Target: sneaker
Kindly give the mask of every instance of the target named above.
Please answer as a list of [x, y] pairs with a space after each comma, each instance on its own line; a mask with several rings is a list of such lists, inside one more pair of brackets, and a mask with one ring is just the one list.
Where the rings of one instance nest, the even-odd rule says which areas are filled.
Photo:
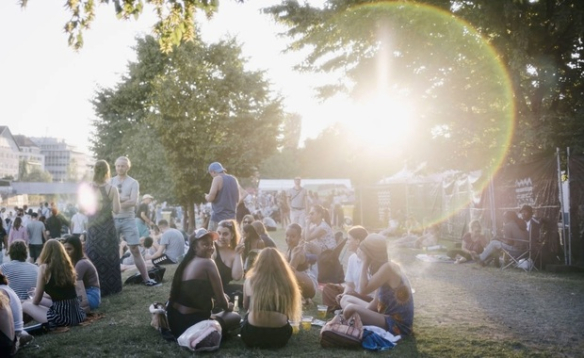
[[33, 336], [29, 334], [25, 331], [22, 331], [19, 337], [20, 347], [20, 348], [24, 347], [34, 340], [34, 336]]
[[149, 281], [144, 281], [143, 284], [148, 287], [157, 287], [162, 285], [162, 283], [157, 282], [154, 280], [152, 279], [147, 280]]

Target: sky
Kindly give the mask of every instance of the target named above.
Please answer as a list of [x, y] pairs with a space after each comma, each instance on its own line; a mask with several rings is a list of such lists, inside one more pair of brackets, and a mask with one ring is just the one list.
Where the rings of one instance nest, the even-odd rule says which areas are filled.
[[[136, 35], [150, 34], [156, 18], [151, 8], [146, 7], [138, 20], [117, 20], [112, 4], [98, 4], [94, 23], [84, 34], [84, 47], [77, 52], [67, 45], [67, 36], [62, 29], [69, 16], [60, 1], [30, 0], [26, 8], [22, 10], [16, 0], [1, 0], [0, 5], [0, 31], [3, 35], [3, 42], [0, 48], [0, 125], [8, 125], [12, 134], [21, 134], [31, 137], [47, 136], [60, 138], [88, 153], [89, 141], [93, 128], [91, 123], [96, 118], [90, 101], [99, 87], [113, 87], [125, 72], [128, 62], [135, 60], [134, 45]], [[277, 36], [284, 29], [258, 10], [275, 2], [271, 0], [249, 0], [242, 4], [233, 1], [222, 1], [219, 10], [211, 20], [199, 19], [204, 41], [211, 42], [234, 35], [243, 46], [243, 54], [248, 60], [248, 69], [264, 69], [274, 92], [284, 96], [285, 111], [299, 113], [303, 118], [301, 140], [315, 137], [325, 128], [333, 123], [345, 112], [346, 101], [340, 97], [321, 103], [315, 97], [315, 88], [324, 77], [319, 75], [295, 72], [292, 67], [303, 59], [300, 53], [283, 53], [289, 39]], [[323, 0], [313, 0], [311, 4], [320, 4]]]

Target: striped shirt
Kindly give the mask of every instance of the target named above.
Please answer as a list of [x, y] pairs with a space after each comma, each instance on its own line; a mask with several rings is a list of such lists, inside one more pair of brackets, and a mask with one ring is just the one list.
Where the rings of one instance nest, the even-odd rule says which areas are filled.
[[13, 260], [11, 261], [0, 265], [0, 271], [8, 278], [9, 287], [13, 289], [21, 300], [25, 300], [29, 298], [28, 291], [37, 285], [38, 267], [35, 265], [30, 263]]

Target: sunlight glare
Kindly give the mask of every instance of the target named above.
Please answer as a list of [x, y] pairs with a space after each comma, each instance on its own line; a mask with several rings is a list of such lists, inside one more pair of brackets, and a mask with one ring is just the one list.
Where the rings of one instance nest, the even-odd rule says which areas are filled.
[[338, 120], [349, 128], [358, 137], [369, 145], [376, 147], [387, 147], [388, 144], [397, 149], [402, 149], [407, 142], [413, 128], [412, 121], [413, 109], [406, 100], [402, 101], [388, 95], [378, 95], [370, 99], [349, 105], [339, 115]]

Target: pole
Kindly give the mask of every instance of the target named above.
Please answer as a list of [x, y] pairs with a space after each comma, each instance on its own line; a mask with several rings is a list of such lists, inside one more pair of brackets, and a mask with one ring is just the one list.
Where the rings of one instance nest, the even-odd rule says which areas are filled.
[[491, 238], [492, 238], [496, 235], [497, 231], [497, 226], [496, 207], [495, 203], [494, 184], [494, 179], [492, 175], [489, 184], [489, 198], [490, 204], [491, 226]]
[[557, 147], [556, 150], [557, 168], [557, 172], [559, 191], [560, 210], [560, 214], [562, 229], [562, 239], [564, 251], [565, 264], [569, 266], [570, 258], [569, 260], [567, 249], [565, 223], [563, 205], [563, 193], [561, 177], [560, 156], [559, 147]]
[[572, 223], [570, 207], [570, 202], [571, 198], [570, 193], [570, 169], [569, 171], [570, 165], [570, 147], [567, 147], [567, 178], [568, 178], [567, 182], [568, 182], [567, 188], [568, 194], [567, 192], [568, 204], [568, 256], [570, 259], [569, 264], [571, 265], [572, 264], [571, 260], [572, 256], [571, 245], [572, 247], [572, 229], [571, 231]]

